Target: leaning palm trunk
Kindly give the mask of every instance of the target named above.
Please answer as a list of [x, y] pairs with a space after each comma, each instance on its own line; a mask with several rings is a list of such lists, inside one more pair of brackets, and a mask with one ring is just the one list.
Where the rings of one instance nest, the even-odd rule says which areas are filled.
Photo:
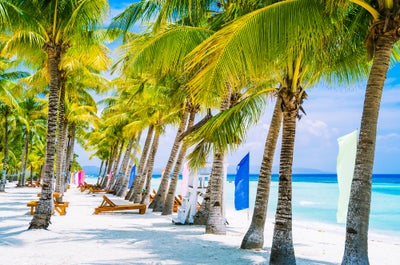
[[294, 105], [296, 100], [295, 96], [290, 96], [290, 92], [289, 94], [290, 98], [286, 100], [282, 99], [285, 106], [283, 112], [283, 121], [282, 144], [280, 158], [280, 170], [278, 196], [278, 200], [275, 218], [275, 223], [273, 235], [273, 240], [271, 249], [270, 262], [271, 265], [291, 265], [296, 263], [293, 244], [292, 231], [292, 166], [296, 127], [296, 121], [298, 113], [298, 109]]
[[26, 129], [25, 131], [24, 148], [22, 153], [22, 157], [21, 161], [22, 161], [21, 165], [20, 174], [20, 178], [18, 184], [19, 187], [23, 187], [25, 184], [25, 175], [27, 164], [28, 157], [29, 139], [29, 133]]
[[110, 149], [110, 157], [109, 157], [107, 165], [106, 170], [104, 173], [102, 180], [100, 184], [101, 188], [105, 188], [108, 182], [108, 177], [112, 170], [112, 168], [115, 156], [116, 150], [118, 145], [118, 141], [112, 145]]
[[73, 159], [74, 152], [74, 148], [76, 129], [76, 123], [74, 122], [72, 122], [69, 127], [68, 144], [66, 162], [66, 170], [65, 168], [67, 179], [71, 174], [71, 170]]
[[[187, 144], [183, 143], [179, 152], [172, 176], [165, 201], [165, 204], [162, 211], [162, 215], [171, 215], [173, 211], [174, 201], [177, 184], [180, 171], [181, 171], [185, 155], [186, 155], [187, 148]], [[189, 120], [187, 126], [187, 128], [191, 128], [193, 126], [195, 118], [196, 112], [197, 111], [193, 108], [190, 112]]]
[[4, 143], [4, 156], [3, 163], [2, 178], [0, 182], [0, 192], [5, 192], [5, 188], [7, 167], [8, 149], [8, 121], [7, 123], [8, 116], [6, 111], [4, 126], [5, 126]]
[[47, 229], [50, 223], [51, 215], [53, 211], [53, 202], [52, 198], [54, 167], [54, 156], [55, 146], [57, 110], [59, 87], [59, 75], [58, 68], [61, 57], [61, 47], [48, 42], [45, 48], [48, 56], [48, 64], [50, 75], [50, 90], [48, 108], [48, 119], [46, 149], [45, 172], [43, 180], [41, 194], [37, 208], [29, 227], [29, 229]]
[[124, 156], [121, 164], [115, 184], [112, 188], [114, 191], [114, 196], [120, 190], [123, 183], [127, 176], [125, 173], [126, 169], [128, 165], [129, 159], [132, 149], [133, 143], [135, 139], [133, 136], [128, 142]]
[[390, 62], [390, 58], [394, 44], [397, 40], [396, 34], [382, 34], [376, 41], [375, 55], [367, 85], [360, 130], [359, 141], [357, 147], [354, 175], [352, 183], [347, 216], [346, 238], [344, 254], [342, 264], [369, 264], [368, 253], [368, 233], [371, 198], [372, 172], [375, 150], [377, 125], [381, 99], [384, 83]]
[[209, 183], [210, 189], [210, 210], [205, 232], [209, 234], [226, 234], [226, 227], [225, 225], [226, 221], [223, 215], [223, 187], [225, 179], [224, 178], [224, 153], [215, 153], [214, 156], [212, 170]]
[[189, 109], [186, 107], [179, 126], [171, 151], [170, 156], [162, 176], [160, 184], [158, 190], [154, 199], [150, 207], [152, 206], [154, 212], [162, 212], [165, 203], [166, 193], [167, 195], [169, 176], [171, 171], [177, 155], [180, 145], [181, 145], [180, 136], [185, 128], [186, 126], [189, 114]]
[[[108, 165], [109, 159], [107, 159], [106, 161], [105, 159], [105, 164], [103, 159], [101, 166], [101, 167], [98, 178], [96, 185], [101, 187], [101, 185], [104, 179]], [[104, 164], [104, 171], [102, 168]]]
[[[225, 225], [226, 221], [223, 215], [223, 200], [224, 174], [224, 165], [225, 153], [222, 151], [214, 151], [214, 155], [212, 169], [209, 183], [210, 189], [210, 204], [209, 215], [207, 221], [206, 228], [205, 232], [211, 234], [226, 234], [226, 227]], [[231, 102], [232, 89], [228, 83], [227, 85], [228, 91], [221, 103], [220, 112], [230, 108]]]
[[[58, 133], [57, 137], [56, 160], [56, 182], [55, 191], [63, 194], [64, 189], [63, 187], [64, 181], [64, 177], [62, 174], [63, 169], [62, 168], [65, 151], [65, 133], [66, 129], [64, 120], [65, 108], [65, 81], [62, 77], [61, 79], [59, 104], [58, 109]], [[57, 198], [57, 201], [62, 201], [62, 196], [59, 198]]]
[[125, 140], [123, 139], [121, 143], [121, 145], [119, 149], [118, 148], [118, 153], [116, 157], [116, 159], [114, 163], [114, 166], [112, 171], [112, 175], [110, 181], [109, 181], [107, 189], [112, 189], [112, 188], [115, 184], [117, 179], [119, 176], [118, 171], [118, 167], [120, 163], [120, 159], [121, 159], [124, 148]]
[[125, 171], [125, 176], [127, 176], [127, 177], [124, 181], [120, 189], [117, 191], [116, 196], [122, 197], [120, 196], [122, 196], [126, 193], [128, 186], [130, 176], [130, 172], [135, 162], [136, 156], [140, 141], [141, 134], [140, 132], [136, 140], [136, 144], [131, 158], [129, 164]]
[[147, 206], [150, 202], [151, 184], [152, 176], [154, 165], [155, 157], [158, 150], [159, 142], [160, 135], [161, 133], [159, 129], [156, 129], [156, 130], [153, 141], [151, 151], [149, 155], [149, 159], [147, 165], [147, 170], [146, 185], [144, 190], [144, 194], [142, 194], [142, 198], [140, 202], [146, 204]]
[[257, 188], [254, 212], [250, 226], [242, 241], [241, 246], [242, 249], [247, 249], [262, 248], [264, 243], [264, 230], [266, 219], [270, 188], [271, 174], [274, 155], [282, 121], [281, 100], [278, 96], [276, 102], [268, 134], [265, 144], [263, 158]]
[[139, 202], [141, 197], [141, 192], [142, 187], [140, 185], [142, 181], [142, 178], [144, 178], [144, 168], [150, 148], [154, 130], [154, 125], [150, 125], [148, 129], [147, 135], [139, 163], [136, 176], [133, 184], [130, 190], [127, 195], [127, 199], [130, 201]]

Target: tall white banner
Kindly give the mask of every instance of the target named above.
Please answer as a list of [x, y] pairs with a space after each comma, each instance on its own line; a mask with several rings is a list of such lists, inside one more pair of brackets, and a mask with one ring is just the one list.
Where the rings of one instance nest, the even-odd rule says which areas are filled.
[[339, 147], [339, 150], [337, 158], [337, 174], [339, 190], [338, 204], [337, 215], [337, 223], [344, 223], [346, 222], [349, 199], [351, 187], [354, 171], [356, 154], [358, 137], [358, 129], [337, 139]]

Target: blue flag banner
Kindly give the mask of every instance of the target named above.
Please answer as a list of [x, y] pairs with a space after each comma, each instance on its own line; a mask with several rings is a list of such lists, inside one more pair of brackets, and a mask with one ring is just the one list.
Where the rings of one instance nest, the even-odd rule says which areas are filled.
[[238, 210], [249, 208], [249, 156], [249, 152], [240, 162], [237, 167], [237, 172], [235, 180], [235, 195], [234, 199], [235, 209]]
[[128, 184], [128, 189], [130, 189], [133, 184], [136, 174], [136, 165], [133, 165], [130, 172], [130, 176]]

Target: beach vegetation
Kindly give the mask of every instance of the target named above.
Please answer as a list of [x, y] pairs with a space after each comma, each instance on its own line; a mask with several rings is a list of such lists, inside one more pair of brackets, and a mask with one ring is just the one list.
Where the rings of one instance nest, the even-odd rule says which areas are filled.
[[380, 105], [387, 73], [390, 65], [399, 61], [398, 53], [400, 33], [400, 2], [391, 0], [385, 1], [367, 0], [363, 1], [341, 0], [339, 1], [327, 1], [327, 5], [333, 10], [340, 10], [348, 15], [351, 20], [349, 33], [353, 42], [365, 44], [367, 51], [365, 59], [372, 63], [366, 87], [359, 137], [357, 148], [356, 159], [348, 210], [346, 228], [346, 241], [342, 264], [369, 264], [368, 255], [368, 231], [371, 202], [372, 173], [374, 162], [377, 127]]
[[70, 1], [66, 0], [48, 1], [14, 1], [2, 2], [2, 20], [8, 22], [1, 25], [13, 34], [11, 40], [6, 43], [6, 51], [23, 57], [27, 55], [26, 50], [36, 50], [36, 53], [47, 59], [34, 62], [42, 66], [47, 64], [48, 72], [49, 91], [48, 102], [48, 119], [47, 126], [45, 172], [43, 179], [41, 195], [37, 209], [30, 224], [29, 229], [45, 229], [49, 226], [52, 212], [52, 201], [54, 166], [58, 103], [62, 71], [61, 64], [70, 47], [79, 46], [87, 47], [95, 40], [93, 32], [100, 27], [103, 23], [108, 11], [108, 1]]

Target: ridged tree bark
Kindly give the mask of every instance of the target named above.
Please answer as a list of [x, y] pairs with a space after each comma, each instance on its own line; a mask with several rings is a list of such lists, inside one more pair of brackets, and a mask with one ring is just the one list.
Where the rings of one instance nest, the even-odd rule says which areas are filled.
[[113, 165], [115, 158], [119, 141], [116, 141], [110, 148], [110, 157], [109, 157], [107, 165], [106, 170], [103, 177], [100, 185], [102, 189], [106, 188], [106, 186], [108, 182], [108, 176], [112, 171]]
[[[152, 176], [153, 172], [155, 157], [158, 150], [159, 142], [159, 140], [161, 132], [160, 133], [161, 128], [156, 128], [155, 130], [154, 139], [153, 139], [151, 151], [149, 155], [148, 161], [146, 167], [147, 165], [146, 185], [144, 190], [144, 194], [142, 194], [142, 197], [140, 203], [144, 204], [149, 205], [150, 201], [151, 185]], [[159, 126], [161, 126], [160, 123]]]
[[[376, 133], [380, 106], [383, 88], [390, 62], [393, 47], [400, 36], [400, 21], [398, 21], [397, 26], [389, 31], [379, 35], [375, 41], [375, 55], [367, 84], [359, 137], [357, 148], [354, 176], [352, 182], [347, 216], [345, 248], [342, 263], [344, 265], [356, 264], [359, 265], [365, 265], [369, 264], [368, 251], [368, 238], [369, 220], [371, 201], [372, 172], [374, 161], [376, 138]], [[383, 29], [378, 29], [378, 32], [384, 32]], [[383, 22], [380, 26], [384, 26]]]
[[5, 110], [4, 117], [5, 118], [4, 125], [4, 130], [5, 128], [4, 135], [4, 153], [3, 164], [2, 177], [0, 183], [0, 192], [5, 192], [6, 177], [7, 169], [8, 150], [8, 110]]
[[50, 223], [51, 216], [53, 211], [53, 201], [52, 197], [54, 173], [54, 160], [55, 144], [57, 124], [57, 111], [59, 88], [59, 69], [58, 69], [60, 62], [62, 49], [59, 45], [52, 43], [47, 43], [45, 48], [48, 58], [48, 64], [50, 80], [50, 84], [49, 85], [50, 89], [48, 107], [48, 119], [46, 143], [46, 149], [45, 172], [42, 181], [42, 189], [37, 208], [30, 223], [29, 229], [47, 229]]
[[124, 148], [125, 143], [125, 139], [123, 139], [122, 138], [120, 148], [119, 146], [118, 150], [115, 162], [114, 161], [114, 166], [112, 170], [112, 174], [111, 179], [109, 183], [107, 188], [110, 189], [114, 186], [118, 176], [118, 168], [120, 164], [120, 162]]
[[30, 134], [26, 128], [25, 130], [25, 134], [24, 145], [22, 153], [21, 161], [20, 176], [18, 184], [19, 187], [23, 187], [25, 184], [25, 176], [27, 165], [28, 156], [29, 140], [30, 137], [29, 136]]
[[[224, 174], [224, 167], [225, 153], [222, 151], [216, 151], [214, 154], [211, 174], [209, 183], [208, 184], [210, 187], [210, 202], [209, 215], [207, 220], [205, 232], [209, 234], [226, 234], [226, 221], [223, 215], [223, 200]], [[225, 110], [230, 108], [231, 102], [232, 89], [229, 84], [227, 85], [228, 91], [224, 100], [222, 100], [220, 108], [221, 112]]]
[[282, 123], [281, 99], [278, 97], [276, 101], [270, 125], [265, 144], [263, 157], [259, 177], [257, 188], [255, 204], [251, 224], [244, 237], [241, 244], [241, 249], [255, 249], [262, 248], [264, 243], [264, 231], [267, 214], [268, 205], [270, 190], [271, 175], [274, 155], [281, 125]]
[[181, 145], [180, 136], [184, 130], [186, 126], [189, 114], [189, 110], [186, 106], [179, 126], [177, 132], [171, 151], [168, 161], [161, 179], [161, 181], [154, 200], [150, 206], [150, 208], [153, 208], [153, 212], [162, 212], [163, 208], [164, 208], [166, 196], [168, 188], [169, 177], [177, 156], [179, 148]]
[[[58, 127], [56, 155], [56, 182], [55, 191], [61, 193], [63, 196], [64, 188], [63, 186], [64, 182], [64, 178], [62, 175], [62, 168], [65, 151], [65, 133], [66, 129], [64, 120], [65, 116], [65, 77], [60, 76], [60, 90], [58, 112]], [[57, 201], [62, 201], [62, 196], [59, 198], [57, 198]]]
[[[270, 265], [289, 265], [296, 264], [293, 242], [292, 231], [292, 169], [294, 148], [296, 128], [296, 120], [298, 116], [299, 106], [298, 93], [294, 93], [287, 87], [281, 88], [278, 96], [282, 96], [282, 107], [283, 123], [282, 142], [280, 160], [278, 198], [273, 236], [273, 240], [271, 249], [270, 260]], [[292, 82], [286, 82], [289, 84]]]
[[128, 166], [125, 171], [125, 176], [127, 176], [124, 181], [121, 187], [117, 193], [116, 196], [120, 196], [118, 197], [124, 196], [127, 190], [129, 182], [130, 174], [130, 172], [135, 162], [136, 157], [140, 141], [141, 133], [141, 131], [135, 141], [135, 146], [133, 149], [133, 153]]
[[153, 136], [154, 129], [154, 125], [150, 125], [148, 129], [148, 130], [145, 142], [137, 170], [137, 173], [135, 178], [134, 183], [131, 188], [127, 195], [127, 198], [129, 201], [140, 202], [141, 194], [141, 189], [142, 187], [140, 186], [142, 178], [144, 178], [143, 176], [144, 166], [146, 162], [151, 143]]
[[99, 177], [98, 175], [96, 184], [97, 186], [101, 186], [100, 184], [102, 183], [104, 175], [105, 170], [106, 172], [107, 164], [107, 160], [101, 160], [100, 168], [99, 173]]
[[111, 188], [114, 190], [114, 196], [120, 190], [122, 185], [124, 181], [127, 177], [125, 174], [126, 169], [128, 165], [129, 160], [132, 150], [133, 143], [135, 139], [133, 136], [128, 142], [123, 159], [117, 175], [119, 177], [117, 177], [115, 185]]
[[[165, 201], [165, 204], [162, 211], [162, 215], [171, 215], [173, 211], [175, 194], [179, 176], [179, 174], [181, 171], [186, 153], [187, 149], [187, 144], [183, 143], [180, 149], [171, 179], [167, 194]], [[193, 126], [197, 110], [196, 109], [192, 107], [190, 111], [190, 114], [187, 126], [187, 128], [191, 128]]]
[[67, 178], [70, 177], [72, 168], [72, 165], [74, 153], [75, 138], [76, 132], [76, 124], [75, 122], [71, 122], [69, 127], [68, 134], [68, 144], [67, 148], [66, 167], [66, 176]]

